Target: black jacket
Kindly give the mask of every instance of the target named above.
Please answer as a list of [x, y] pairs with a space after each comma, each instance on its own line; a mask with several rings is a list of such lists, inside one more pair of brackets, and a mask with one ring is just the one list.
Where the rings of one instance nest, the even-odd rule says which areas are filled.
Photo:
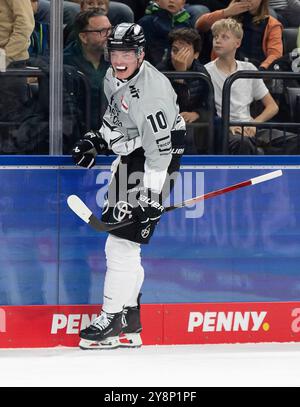
[[[180, 83], [172, 78], [171, 82], [174, 89], [177, 94], [178, 98], [177, 102], [179, 103], [180, 112], [186, 111], [190, 112], [194, 111], [200, 114], [201, 111], [210, 109], [209, 104], [209, 89], [208, 85], [205, 80], [197, 78], [187, 79], [183, 82], [185, 83]], [[210, 76], [206, 69], [198, 60], [194, 60], [192, 65], [188, 72], [199, 72], [205, 74], [210, 80]], [[175, 71], [171, 61], [171, 57], [169, 57], [167, 61], [160, 64], [156, 67], [161, 71]]]

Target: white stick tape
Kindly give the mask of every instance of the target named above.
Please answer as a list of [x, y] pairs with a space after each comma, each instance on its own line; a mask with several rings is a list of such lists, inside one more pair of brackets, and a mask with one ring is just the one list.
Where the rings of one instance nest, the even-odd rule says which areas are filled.
[[74, 195], [70, 195], [67, 199], [68, 206], [69, 206], [72, 211], [76, 213], [76, 215], [80, 217], [84, 222], [88, 223], [89, 219], [92, 214], [91, 210], [86, 206], [78, 196]]
[[271, 172], [267, 174], [262, 175], [251, 179], [251, 183], [254, 184], [256, 184], [273, 179], [282, 175], [282, 170], [277, 170], [272, 172]]

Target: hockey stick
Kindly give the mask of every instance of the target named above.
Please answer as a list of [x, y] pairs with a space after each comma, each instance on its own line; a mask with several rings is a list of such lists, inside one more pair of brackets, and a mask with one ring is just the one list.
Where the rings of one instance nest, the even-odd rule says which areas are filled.
[[[103, 222], [97, 218], [78, 196], [74, 195], [70, 195], [67, 200], [68, 205], [72, 211], [86, 223], [94, 229], [100, 232], [107, 232], [127, 226], [135, 222], [133, 219], [129, 219], [116, 223], [107, 223]], [[233, 185], [198, 196], [184, 201], [178, 204], [165, 208], [166, 213], [167, 212], [190, 205], [194, 204], [197, 202], [204, 200], [239, 189], [248, 186], [258, 184], [278, 177], [282, 175], [282, 170], [277, 170], [272, 172], [259, 176], [250, 179]]]

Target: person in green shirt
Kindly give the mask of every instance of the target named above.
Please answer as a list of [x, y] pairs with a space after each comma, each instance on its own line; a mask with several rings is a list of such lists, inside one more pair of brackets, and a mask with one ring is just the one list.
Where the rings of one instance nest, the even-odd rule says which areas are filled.
[[85, 75], [90, 85], [91, 93], [91, 109], [90, 113], [91, 119], [91, 128], [96, 130], [101, 127], [103, 114], [106, 108], [106, 100], [103, 89], [103, 83], [104, 77], [110, 64], [104, 59], [104, 53], [107, 37], [111, 32], [112, 27], [109, 20], [103, 11], [91, 10], [79, 13], [75, 21], [76, 39], [64, 51], [64, 65], [70, 65], [74, 67]]

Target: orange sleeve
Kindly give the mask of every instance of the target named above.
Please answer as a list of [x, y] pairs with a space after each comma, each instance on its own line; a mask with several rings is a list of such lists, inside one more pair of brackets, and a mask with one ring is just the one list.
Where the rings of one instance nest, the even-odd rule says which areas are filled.
[[266, 28], [263, 40], [263, 50], [267, 58], [262, 62], [261, 66], [267, 69], [276, 59], [282, 57], [283, 53], [283, 49], [282, 32], [283, 28], [280, 22], [270, 16], [268, 24]]
[[224, 15], [224, 11], [222, 8], [221, 10], [217, 10], [213, 12], [204, 14], [200, 17], [197, 20], [194, 27], [200, 31], [205, 32], [209, 31], [214, 22], [215, 22], [223, 18], [225, 18]]

